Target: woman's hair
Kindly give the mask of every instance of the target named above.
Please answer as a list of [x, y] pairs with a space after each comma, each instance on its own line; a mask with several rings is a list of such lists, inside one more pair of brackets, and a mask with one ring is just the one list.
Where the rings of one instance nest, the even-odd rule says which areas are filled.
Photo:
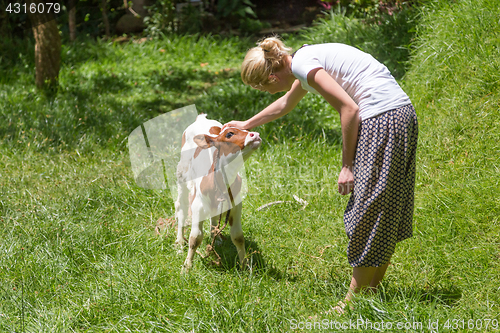
[[271, 82], [269, 79], [269, 75], [282, 69], [285, 64], [284, 60], [290, 53], [292, 49], [288, 47], [277, 37], [269, 37], [259, 42], [257, 47], [250, 49], [247, 53], [242, 64], [241, 77], [244, 83], [253, 87], [257, 87]]

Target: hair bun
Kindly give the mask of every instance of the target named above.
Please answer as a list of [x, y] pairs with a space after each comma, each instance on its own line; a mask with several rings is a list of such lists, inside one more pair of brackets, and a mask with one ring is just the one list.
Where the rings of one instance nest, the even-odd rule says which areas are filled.
[[284, 56], [289, 55], [289, 52], [291, 52], [291, 49], [285, 46], [285, 45], [279, 38], [275, 37], [268, 37], [263, 40], [258, 44], [264, 52], [264, 57], [272, 61], [280, 61]]
[[269, 75], [274, 72], [279, 70], [283, 67], [285, 63], [284, 59], [289, 55], [292, 49], [288, 47], [277, 37], [268, 37], [256, 44], [257, 46], [249, 50], [243, 62], [242, 67], [241, 76], [244, 83], [254, 86], [258, 86], [269, 83]]

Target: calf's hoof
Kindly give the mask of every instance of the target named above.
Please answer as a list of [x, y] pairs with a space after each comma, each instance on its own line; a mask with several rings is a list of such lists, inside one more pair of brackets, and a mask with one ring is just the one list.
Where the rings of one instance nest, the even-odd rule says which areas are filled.
[[245, 258], [246, 259], [242, 259], [244, 260], [240, 262], [240, 266], [242, 270], [249, 271], [251, 272], [252, 271], [252, 267], [247, 259]]
[[178, 242], [176, 241], [174, 245], [174, 249], [176, 250], [177, 254], [181, 254], [183, 253], [184, 243], [185, 242]]
[[187, 258], [186, 261], [185, 261], [181, 270], [181, 273], [185, 274], [190, 272], [189, 271], [191, 270], [192, 266], [192, 261], [189, 261]]

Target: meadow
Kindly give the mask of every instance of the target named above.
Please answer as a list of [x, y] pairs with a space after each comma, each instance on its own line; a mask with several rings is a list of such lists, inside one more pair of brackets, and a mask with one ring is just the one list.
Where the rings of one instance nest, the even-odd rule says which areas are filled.
[[[278, 97], [242, 85], [238, 69], [247, 49], [256, 43], [252, 38], [205, 36], [173, 36], [147, 41], [136, 39], [124, 44], [82, 39], [63, 47], [59, 88], [56, 94], [43, 94], [34, 87], [33, 43], [29, 41], [3, 40], [0, 68], [0, 332], [194, 332], [385, 331], [427, 332], [437, 327], [443, 332], [498, 331], [500, 316], [500, 144], [500, 38], [500, 10], [495, 0], [427, 1], [412, 18], [394, 17], [383, 24], [365, 25], [363, 21], [334, 12], [300, 34], [282, 36], [295, 49], [304, 43], [345, 42], [372, 53], [393, 71], [414, 104], [419, 118], [419, 140], [413, 238], [399, 243], [379, 295], [357, 297], [355, 308], [342, 316], [324, 314], [346, 294], [352, 272], [346, 257], [347, 240], [342, 217], [348, 198], [336, 193], [341, 160], [341, 137], [339, 115], [323, 100], [309, 93], [289, 115], [256, 129], [263, 139], [263, 146], [247, 161], [248, 195], [243, 204], [243, 229], [252, 270], [239, 269], [236, 251], [229, 238], [216, 248], [223, 258], [221, 266], [213, 266], [211, 258], [196, 257], [190, 274], [180, 274], [186, 252], [179, 256], [174, 248], [175, 230], [168, 227], [159, 237], [154, 230], [158, 219], [175, 215], [169, 191], [147, 190], [135, 185], [130, 165], [126, 138], [137, 126], [161, 114], [191, 104], [221, 122], [250, 117]], [[293, 194], [309, 203], [305, 208], [295, 203], [277, 204], [259, 212], [258, 207], [274, 201], [294, 201]], [[208, 244], [208, 223], [205, 223], [205, 241], [201, 248]], [[391, 33], [404, 22], [404, 29]]]

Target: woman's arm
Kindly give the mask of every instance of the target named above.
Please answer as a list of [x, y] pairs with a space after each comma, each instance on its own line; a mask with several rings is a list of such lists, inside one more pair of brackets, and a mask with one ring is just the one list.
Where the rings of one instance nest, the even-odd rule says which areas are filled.
[[340, 116], [343, 142], [342, 159], [342, 169], [339, 178], [339, 192], [344, 195], [350, 193], [353, 188], [353, 165], [357, 143], [359, 124], [359, 107], [334, 79], [322, 68], [317, 68], [309, 72], [307, 77], [309, 85], [318, 91], [327, 101], [331, 105], [339, 112]]
[[284, 95], [254, 116], [246, 121], [232, 121], [224, 125], [223, 129], [228, 126], [238, 127], [237, 128], [249, 130], [272, 121], [285, 115], [294, 109], [298, 103], [305, 95], [308, 92], [302, 88], [299, 80], [295, 80], [290, 90]]

